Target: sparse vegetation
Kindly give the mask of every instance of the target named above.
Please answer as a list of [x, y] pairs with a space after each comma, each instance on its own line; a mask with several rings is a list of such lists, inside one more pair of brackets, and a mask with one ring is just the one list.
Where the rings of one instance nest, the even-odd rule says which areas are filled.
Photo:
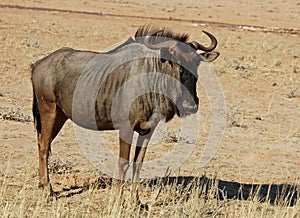
[[296, 98], [300, 97], [300, 93], [299, 95], [298, 90], [296, 87], [290, 87], [287, 92], [287, 97], [290, 98]]
[[234, 127], [245, 128], [245, 129], [249, 127], [244, 123], [245, 114], [246, 112], [242, 110], [235, 108], [233, 108], [228, 112], [227, 117], [227, 121], [229, 125], [229, 126]]
[[[196, 7], [194, 1], [104, 1], [44, 1], [2, 0], [1, 5], [18, 5], [65, 9], [75, 11], [89, 11], [89, 14], [54, 12], [0, 8], [0, 198], [0, 217], [159, 217], [259, 217], [296, 218], [300, 217], [299, 185], [300, 131], [299, 121], [300, 79], [299, 59], [300, 55], [299, 40], [299, 16], [295, 11], [295, 6], [300, 4], [290, 1], [229, 1], [221, 7], [214, 7], [212, 1], [204, 1]], [[199, 113], [201, 118], [200, 129], [199, 137], [192, 155], [183, 163], [179, 173], [172, 177], [151, 181], [147, 180], [141, 184], [141, 200], [149, 205], [149, 210], [140, 210], [130, 203], [130, 182], [126, 185], [122, 208], [118, 208], [114, 201], [115, 197], [112, 188], [112, 179], [101, 175], [85, 158], [79, 146], [71, 124], [67, 125], [53, 143], [50, 160], [51, 180], [58, 197], [51, 202], [42, 197], [42, 190], [38, 189], [38, 163], [37, 144], [31, 115], [32, 93], [29, 64], [62, 47], [71, 47], [75, 49], [100, 51], [128, 38], [136, 31], [137, 27], [149, 22], [174, 29], [179, 32], [189, 32], [192, 40], [208, 42], [201, 30], [206, 30], [215, 34], [219, 42], [217, 50], [222, 54], [212, 66], [224, 91], [227, 107], [227, 125], [222, 142], [213, 158], [204, 168], [207, 173], [207, 180], [202, 179], [202, 173], [195, 173], [194, 169], [198, 167], [198, 158], [210, 132], [211, 107], [204, 90], [199, 97], [200, 101]], [[163, 132], [159, 142], [147, 150], [149, 159], [158, 156], [163, 156], [176, 142], [189, 142], [171, 128]], [[107, 146], [117, 152], [117, 133], [107, 133], [105, 140], [109, 141]], [[147, 15], [150, 11], [152, 17], [164, 17], [164, 20], [136, 19], [129, 17]], [[222, 26], [223, 23], [259, 25], [266, 29], [258, 29], [234, 25]], [[288, 189], [287, 193], [283, 193], [284, 187], [299, 187]], [[120, 17], [103, 15], [110, 14], [115, 15], [121, 14], [126, 16]], [[99, 16], [92, 16], [93, 11], [97, 12]], [[251, 186], [256, 184], [255, 188], [251, 192]], [[202, 24], [199, 20], [210, 21]], [[213, 21], [222, 23], [214, 25]], [[189, 21], [182, 23], [180, 19]], [[239, 196], [244, 191], [243, 198]]]
[[0, 118], [5, 120], [9, 120], [21, 122], [33, 122], [33, 120], [32, 116], [24, 114], [20, 108], [16, 108], [18, 109], [11, 109], [7, 111], [0, 111]]
[[71, 161], [69, 160], [63, 161], [59, 159], [50, 159], [48, 166], [49, 167], [49, 171], [50, 173], [59, 174], [64, 174], [72, 171], [73, 165]]
[[[0, 216], [3, 217], [98, 217], [159, 217], [163, 216], [186, 217], [278, 217], [282, 218], [299, 217], [300, 205], [298, 198], [291, 198], [291, 196], [297, 195], [297, 190], [293, 189], [289, 190], [285, 196], [278, 196], [282, 191], [272, 192], [270, 188], [264, 195], [260, 190], [261, 186], [253, 189], [249, 194], [245, 195], [245, 200], [236, 200], [226, 192], [232, 192], [231, 188], [238, 189], [239, 187], [227, 187], [229, 190], [221, 190], [222, 187], [217, 180], [204, 177], [195, 178], [191, 177], [185, 178], [176, 177], [152, 180], [141, 183], [141, 194], [143, 202], [148, 204], [148, 209], [146, 210], [136, 206], [130, 202], [130, 183], [126, 186], [122, 201], [122, 206], [118, 207], [111, 184], [108, 180], [99, 178], [94, 184], [65, 188], [58, 193], [58, 198], [50, 202], [46, 199], [42, 197], [42, 190], [38, 190], [32, 189], [33, 183], [27, 173], [23, 175], [24, 181], [12, 184], [6, 176], [2, 177], [0, 181], [1, 186], [0, 191]], [[275, 192], [276, 201], [271, 200]], [[247, 190], [247, 188], [240, 187], [240, 190]], [[63, 166], [61, 170], [65, 170]], [[240, 198], [237, 194], [236, 198]]]

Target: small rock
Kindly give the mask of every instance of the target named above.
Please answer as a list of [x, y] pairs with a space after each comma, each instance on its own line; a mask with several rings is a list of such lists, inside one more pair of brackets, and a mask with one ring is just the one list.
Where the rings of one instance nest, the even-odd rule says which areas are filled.
[[258, 115], [254, 118], [257, 120], [258, 120], [262, 121], [262, 117]]

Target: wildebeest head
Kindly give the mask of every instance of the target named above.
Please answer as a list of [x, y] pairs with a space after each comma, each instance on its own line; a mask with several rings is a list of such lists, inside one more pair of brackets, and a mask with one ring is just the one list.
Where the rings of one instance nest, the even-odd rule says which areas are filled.
[[[144, 40], [146, 46], [151, 49], [160, 49], [161, 54], [162, 62], [169, 62], [169, 64], [174, 66], [174, 69], [177, 69], [180, 74], [180, 82], [182, 85], [182, 93], [180, 98], [175, 102], [177, 107], [177, 113], [179, 116], [183, 116], [191, 114], [196, 113], [198, 109], [199, 101], [196, 91], [196, 85], [198, 78], [197, 69], [201, 61], [210, 62], [214, 60], [219, 56], [219, 52], [213, 52], [217, 45], [217, 41], [215, 37], [211, 34], [205, 31], [203, 31], [211, 40], [211, 44], [208, 48], [195, 41], [187, 42], [188, 38], [188, 35], [184, 35], [175, 37], [171, 34], [165, 30], [160, 30], [146, 36]], [[170, 38], [167, 38], [169, 34]]]

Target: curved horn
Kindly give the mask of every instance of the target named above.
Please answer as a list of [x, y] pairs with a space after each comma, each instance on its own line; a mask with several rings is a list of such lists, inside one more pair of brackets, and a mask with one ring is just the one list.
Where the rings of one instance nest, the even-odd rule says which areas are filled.
[[197, 50], [201, 50], [207, 52], [213, 51], [216, 48], [217, 44], [217, 39], [210, 33], [203, 30], [203, 31], [211, 40], [211, 45], [208, 47], [206, 47], [202, 45], [195, 41], [191, 42], [191, 43]]
[[166, 48], [166, 47], [168, 48], [172, 48], [176, 46], [177, 45], [177, 41], [173, 40], [170, 40], [166, 41], [156, 44], [151, 44], [150, 42], [150, 38], [153, 37], [157, 37], [155, 36], [146, 36], [144, 40], [144, 43], [148, 48], [156, 50], [157, 49]]

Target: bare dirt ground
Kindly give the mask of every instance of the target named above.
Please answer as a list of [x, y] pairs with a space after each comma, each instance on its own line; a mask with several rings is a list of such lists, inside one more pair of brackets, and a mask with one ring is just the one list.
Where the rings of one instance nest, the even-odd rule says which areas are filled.
[[[38, 159], [36, 138], [31, 115], [32, 90], [30, 78], [30, 64], [61, 47], [71, 47], [76, 49], [100, 51], [133, 35], [138, 27], [148, 23], [170, 28], [175, 32], [190, 34], [190, 38], [207, 44], [207, 39], [200, 30], [207, 30], [216, 36], [219, 42], [217, 50], [222, 54], [212, 65], [222, 86], [226, 100], [227, 111], [227, 124], [222, 142], [212, 160], [203, 168], [197, 170], [197, 161], [209, 134], [210, 122], [210, 104], [200, 84], [198, 89], [201, 105], [199, 112], [202, 118], [201, 122], [193, 125], [199, 125], [201, 134], [192, 155], [181, 167], [180, 176], [199, 175], [204, 172], [209, 177], [215, 176], [221, 180], [241, 183], [272, 184], [300, 184], [300, 15], [300, 3], [292, 0], [284, 1], [202, 1], [195, 5], [195, 1], [138, 1], [134, 0], [122, 1], [66, 1], [60, 0], [50, 1], [20, 0], [10, 1], [2, 0], [0, 5], [13, 5], [59, 9], [55, 11], [45, 11], [0, 7], [0, 158], [0, 186], [7, 183], [9, 187], [4, 198], [8, 201], [20, 190], [25, 179], [29, 185], [25, 193], [37, 193], [38, 175]], [[51, 160], [52, 168], [59, 168], [63, 173], [52, 173], [51, 177], [55, 190], [77, 185], [97, 178], [98, 174], [83, 154], [76, 140], [72, 123], [68, 122], [53, 143]], [[166, 141], [149, 148], [148, 157], [157, 155], [169, 149], [172, 143]], [[62, 10], [93, 12], [98, 14], [71, 13]], [[113, 146], [117, 149], [117, 137], [109, 137]], [[167, 125], [171, 128], [176, 126], [176, 120]], [[267, 33], [262, 29], [275, 30]], [[237, 28], [243, 24], [248, 28]], [[117, 133], [107, 132], [113, 136]]]

